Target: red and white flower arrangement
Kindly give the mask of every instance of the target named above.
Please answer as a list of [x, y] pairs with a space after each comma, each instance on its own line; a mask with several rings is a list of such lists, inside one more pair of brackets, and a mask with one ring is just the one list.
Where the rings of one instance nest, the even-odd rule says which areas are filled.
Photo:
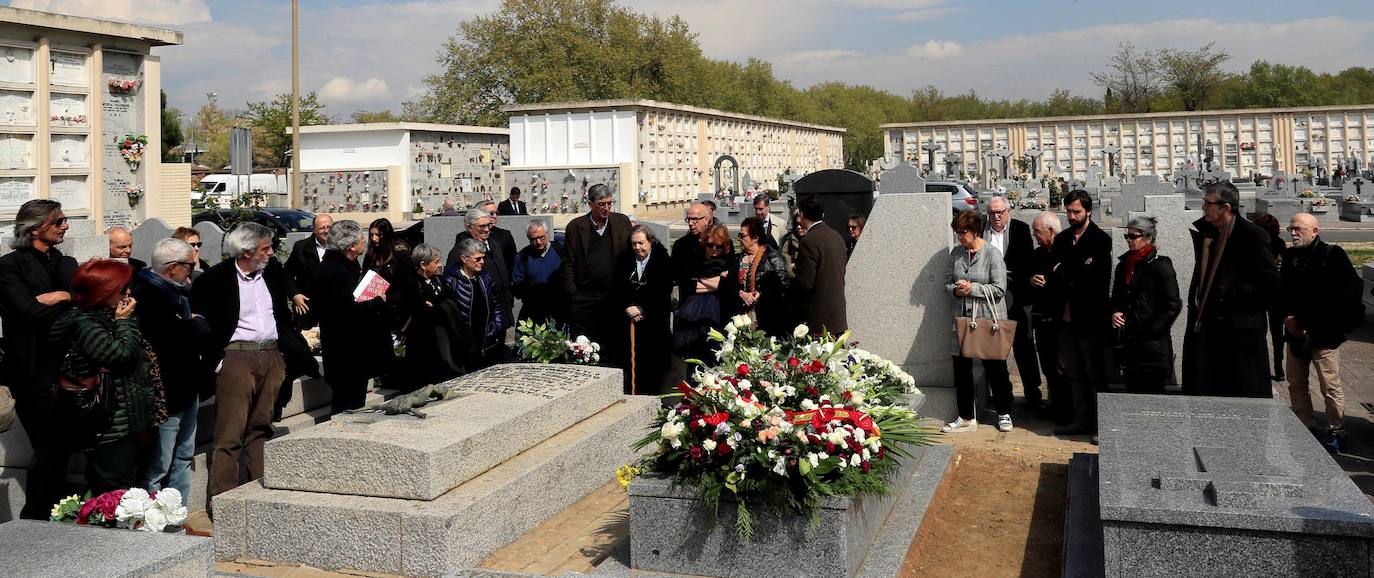
[[107, 84], [110, 94], [133, 94], [141, 87], [142, 79], [134, 79], [130, 80], [122, 79], [110, 79]]
[[145, 135], [139, 135], [127, 134], [119, 138], [116, 142], [119, 154], [132, 170], [136, 170], [143, 159], [144, 153], [148, 140]]
[[88, 121], [87, 116], [83, 114], [77, 115], [51, 115], [51, 122], [57, 122], [64, 123], [68, 125], [86, 125]]
[[84, 501], [75, 494], [63, 499], [52, 507], [50, 521], [115, 528], [133, 529], [157, 532], [163, 531], [169, 526], [179, 526], [185, 523], [188, 513], [182, 502], [182, 495], [174, 488], [167, 488], [151, 493], [141, 488], [132, 488], [111, 491], [92, 498], [88, 493]]
[[710, 367], [699, 361], [690, 381], [677, 385], [678, 404], [659, 411], [649, 434], [636, 443], [636, 449], [653, 446], [654, 451], [639, 464], [644, 470], [669, 475], [679, 484], [698, 488], [700, 497], [713, 512], [723, 496], [738, 502], [736, 529], [741, 539], [748, 540], [754, 529], [750, 503], [763, 503], [788, 513], [816, 518], [822, 497], [888, 493], [890, 489], [888, 477], [898, 469], [897, 459], [910, 457], [907, 446], [929, 444], [936, 434], [905, 403], [914, 389], [914, 379], [895, 365], [848, 342], [849, 336], [812, 338], [806, 325], [798, 326], [790, 338], [779, 340], [753, 328], [748, 317], [739, 315], [726, 325], [724, 334], [712, 330], [711, 339], [720, 343], [715, 364]]

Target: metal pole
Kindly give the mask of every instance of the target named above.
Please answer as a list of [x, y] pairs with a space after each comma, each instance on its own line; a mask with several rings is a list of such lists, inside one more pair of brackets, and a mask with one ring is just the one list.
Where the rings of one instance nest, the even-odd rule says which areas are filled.
[[292, 122], [292, 154], [290, 184], [286, 206], [300, 208], [299, 200], [300, 196], [300, 107], [299, 58], [299, 0], [292, 0], [292, 100], [291, 104]]

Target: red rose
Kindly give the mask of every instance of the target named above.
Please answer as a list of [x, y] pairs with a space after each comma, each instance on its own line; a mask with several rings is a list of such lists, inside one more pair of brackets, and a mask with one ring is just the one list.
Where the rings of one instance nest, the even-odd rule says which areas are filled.
[[694, 445], [689, 449], [689, 453], [692, 458], [698, 460], [702, 459], [703, 452], [702, 448]]
[[740, 364], [737, 369], [737, 374], [742, 377], [743, 376], [747, 376], [749, 373], [749, 368], [747, 364]]
[[732, 450], [731, 446], [726, 443], [721, 442], [717, 446], [716, 452], [721, 456], [725, 456], [729, 454]]
[[730, 414], [727, 412], [721, 412], [704, 417], [703, 419], [709, 426], [714, 427], [726, 421], [730, 418]]
[[823, 370], [825, 366], [821, 361], [817, 359], [818, 360], [814, 360], [810, 363], [813, 372], [819, 372]]
[[85, 501], [85, 503], [81, 506], [75, 522], [79, 525], [84, 525], [88, 523], [91, 515], [97, 512], [96, 503], [96, 499], [92, 498]]
[[800, 365], [800, 360], [794, 357], [790, 357], [787, 362], [790, 368], [796, 368]]

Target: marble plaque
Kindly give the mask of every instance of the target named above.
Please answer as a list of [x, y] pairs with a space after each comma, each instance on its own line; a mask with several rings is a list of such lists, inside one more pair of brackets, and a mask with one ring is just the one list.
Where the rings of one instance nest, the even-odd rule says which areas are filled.
[[0, 207], [16, 208], [34, 197], [34, 188], [33, 177], [18, 177], [16, 178], [0, 178]]
[[25, 125], [34, 123], [35, 106], [33, 100], [33, 93], [24, 91], [16, 91], [2, 90], [0, 94], [0, 123]]
[[34, 168], [32, 154], [32, 135], [24, 134], [11, 134], [0, 133], [0, 169], [29, 169]]
[[87, 176], [56, 176], [51, 179], [50, 196], [53, 200], [60, 202], [65, 210], [86, 209], [89, 205], [89, 179]]
[[51, 51], [51, 60], [52, 66], [50, 80], [53, 85], [81, 86], [87, 86], [89, 82], [86, 70], [87, 54]]
[[91, 126], [87, 108], [85, 95], [53, 93], [50, 96], [50, 121], [52, 126], [69, 127], [86, 127]]
[[0, 46], [0, 82], [21, 83], [34, 83], [33, 49], [21, 47]]
[[51, 136], [50, 157], [50, 166], [60, 168], [89, 167], [89, 149], [86, 135], [55, 134]]

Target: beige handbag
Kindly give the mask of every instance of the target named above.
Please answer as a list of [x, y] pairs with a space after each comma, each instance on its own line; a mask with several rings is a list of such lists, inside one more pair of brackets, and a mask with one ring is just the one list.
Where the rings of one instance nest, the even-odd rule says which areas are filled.
[[973, 306], [973, 317], [955, 317], [956, 330], [961, 356], [973, 359], [1006, 361], [1010, 354], [1018, 322], [1010, 320], [998, 320], [991, 299], [985, 291], [984, 299], [990, 318], [981, 318], [977, 316], [977, 300]]
[[9, 430], [14, 424], [16, 420], [15, 401], [9, 388], [5, 386], [0, 386], [0, 433]]

